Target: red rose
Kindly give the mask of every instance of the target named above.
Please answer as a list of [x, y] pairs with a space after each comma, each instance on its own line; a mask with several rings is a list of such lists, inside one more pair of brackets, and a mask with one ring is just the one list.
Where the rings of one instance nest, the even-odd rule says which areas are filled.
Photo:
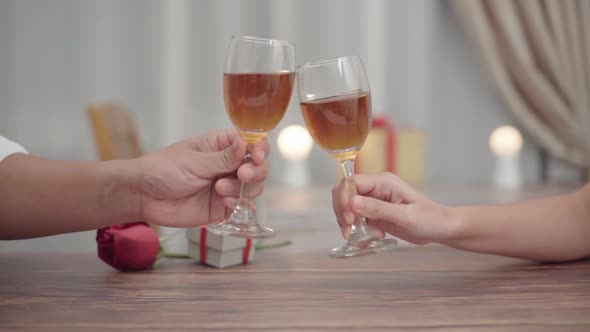
[[155, 263], [159, 250], [159, 239], [157, 233], [144, 222], [132, 222], [103, 228], [98, 230], [96, 239], [98, 247], [98, 256], [107, 264], [119, 270], [143, 270], [149, 268]]

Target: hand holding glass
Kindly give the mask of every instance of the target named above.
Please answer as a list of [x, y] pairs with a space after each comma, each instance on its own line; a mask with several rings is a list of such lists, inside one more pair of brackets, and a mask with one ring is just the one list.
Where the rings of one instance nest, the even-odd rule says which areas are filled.
[[[371, 120], [371, 97], [367, 78], [360, 57], [342, 57], [336, 59], [304, 64], [298, 70], [298, 90], [301, 110], [310, 134], [318, 144], [340, 162], [344, 175], [345, 185], [351, 198], [358, 193], [354, 180], [354, 161], [358, 152], [365, 141], [369, 131]], [[351, 228], [349, 240], [342, 246], [331, 251], [331, 255], [338, 258], [359, 256], [391, 249], [396, 247], [397, 243], [396, 239], [379, 239], [367, 230], [365, 218], [357, 215]]]
[[[292, 93], [295, 76], [294, 69], [295, 64], [294, 47], [290, 42], [252, 37], [234, 37], [231, 42], [224, 74], [224, 99], [227, 112], [234, 125], [250, 145], [258, 142], [268, 135], [270, 131], [276, 127], [286, 112]], [[209, 229], [215, 233], [223, 235], [227, 234], [240, 237], [253, 238], [266, 238], [275, 236], [275, 231], [269, 228], [261, 226], [256, 222], [255, 215], [251, 207], [250, 186], [242, 182], [238, 204], [229, 218], [221, 223], [209, 225]], [[245, 160], [249, 161], [250, 155]]]

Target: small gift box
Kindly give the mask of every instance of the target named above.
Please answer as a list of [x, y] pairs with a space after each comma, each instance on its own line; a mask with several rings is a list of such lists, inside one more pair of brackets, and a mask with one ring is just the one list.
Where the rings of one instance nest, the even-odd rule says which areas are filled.
[[192, 228], [187, 230], [186, 234], [188, 241], [188, 255], [202, 263], [219, 268], [223, 268], [231, 266], [250, 263], [254, 260], [255, 248], [252, 240], [229, 236], [223, 236], [209, 232], [206, 225], [202, 227]]
[[391, 172], [395, 172], [396, 168], [396, 135], [395, 130], [387, 116], [377, 116], [373, 118], [370, 130], [367, 138], [359, 153], [355, 164], [357, 173], [378, 173], [387, 171]]
[[412, 185], [420, 185], [424, 183], [425, 177], [425, 134], [420, 130], [413, 128], [398, 128], [397, 133], [396, 169], [397, 175], [405, 181]]

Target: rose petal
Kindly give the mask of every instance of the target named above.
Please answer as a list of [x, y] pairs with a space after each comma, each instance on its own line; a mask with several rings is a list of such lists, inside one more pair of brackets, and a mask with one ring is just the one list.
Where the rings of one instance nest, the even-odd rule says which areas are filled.
[[157, 233], [144, 222], [132, 222], [99, 229], [96, 238], [98, 250], [98, 256], [107, 264], [119, 270], [143, 270], [149, 268], [155, 263], [159, 250], [159, 241]]

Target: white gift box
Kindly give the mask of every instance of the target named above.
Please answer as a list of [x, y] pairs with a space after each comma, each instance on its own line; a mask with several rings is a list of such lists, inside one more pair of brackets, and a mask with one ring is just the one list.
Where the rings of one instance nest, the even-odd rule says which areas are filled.
[[[219, 268], [223, 268], [236, 265], [253, 262], [255, 251], [255, 245], [254, 241], [227, 235], [223, 236], [211, 232], [204, 228], [199, 227], [186, 230], [186, 234], [188, 245], [188, 255], [202, 263]], [[203, 248], [207, 251], [205, 253], [201, 252]], [[201, 243], [204, 236], [205, 244]]]
[[[206, 241], [208, 247], [215, 249], [219, 251], [228, 251], [242, 248], [246, 247], [247, 243], [246, 239], [227, 235], [223, 236], [213, 233], [207, 230]], [[202, 231], [202, 227], [196, 227], [187, 229], [186, 234], [186, 238], [192, 242], [197, 243], [197, 244], [201, 243]]]
[[253, 262], [255, 254], [254, 246], [247, 247], [226, 251], [221, 251], [208, 247], [207, 246], [206, 261], [201, 260], [201, 246], [199, 243], [195, 243], [189, 240], [188, 243], [188, 255], [202, 263], [219, 268], [224, 268], [232, 266], [244, 264], [245, 261], [249, 263]]

